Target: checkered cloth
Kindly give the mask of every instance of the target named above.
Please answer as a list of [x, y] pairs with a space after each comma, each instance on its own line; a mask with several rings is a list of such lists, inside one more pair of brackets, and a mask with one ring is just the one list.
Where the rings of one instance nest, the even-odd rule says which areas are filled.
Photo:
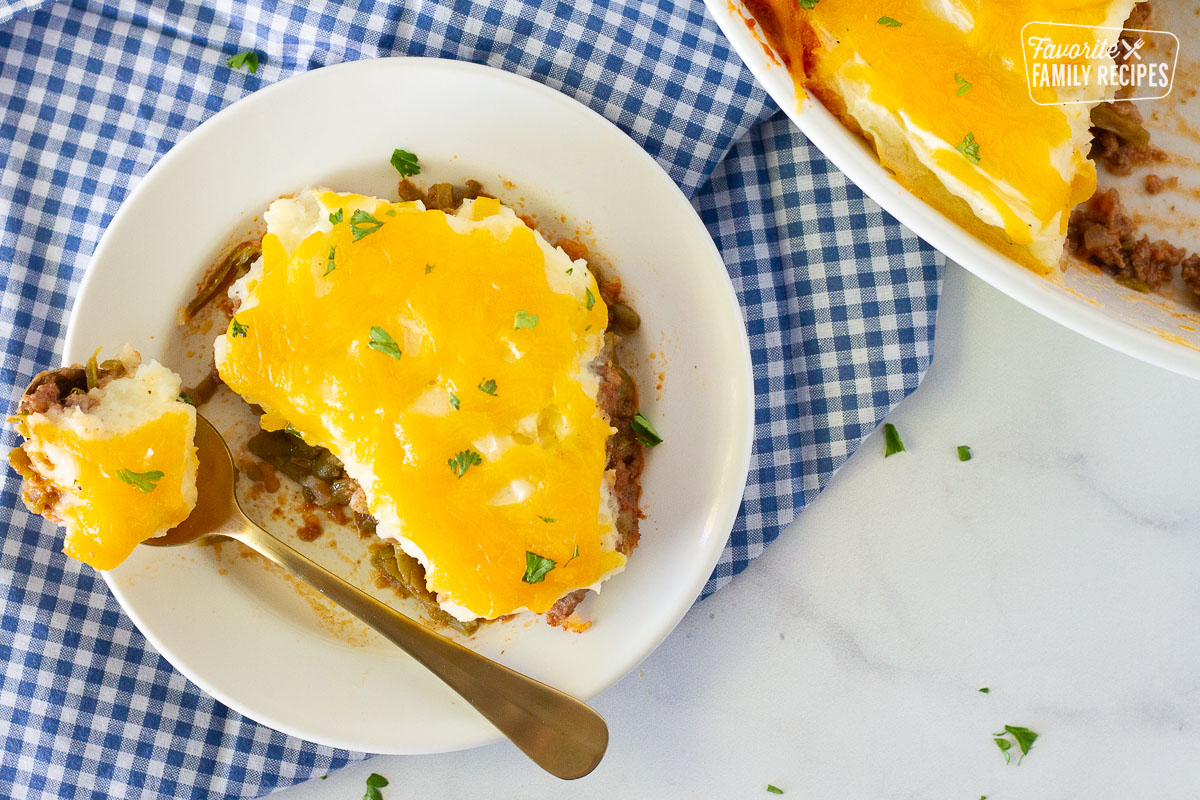
[[[726, 260], [745, 313], [752, 349], [757, 406], [754, 456], [742, 512], [706, 593], [728, 582], [779, 534], [895, 404], [915, 388], [930, 360], [941, 258], [851, 185], [778, 113], [696, 0], [584, 0], [572, 3], [529, 0], [239, 2], [184, 0], [157, 3], [20, 0], [0, 5], [0, 93], [7, 101], [0, 124], [0, 339], [3, 345], [0, 381], [10, 404], [35, 372], [58, 363], [65, 322], [90, 254], [122, 199], [156, 160], [196, 125], [240, 97], [294, 73], [343, 61], [402, 53], [477, 61], [532, 77], [591, 106], [631, 134], [691, 196]], [[58, 531], [22, 508], [15, 476], [4, 473], [0, 519], [7, 529], [0, 553], [0, 794], [6, 797], [252, 797], [336, 768], [363, 755], [312, 745], [255, 724], [201, 693], [147, 645], [92, 570], [62, 556]], [[261, 52], [258, 74], [231, 71], [224, 60], [245, 48]], [[17, 444], [5, 429], [0, 446]]]

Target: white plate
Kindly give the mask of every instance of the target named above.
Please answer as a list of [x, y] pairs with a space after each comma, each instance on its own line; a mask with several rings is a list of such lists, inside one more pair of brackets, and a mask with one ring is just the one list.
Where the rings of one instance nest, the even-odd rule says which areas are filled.
[[[786, 68], [768, 53], [763, 35], [739, 0], [705, 0], [709, 11], [759, 82], [815, 146], [878, 204], [944, 254], [1021, 303], [1090, 338], [1147, 362], [1200, 379], [1200, 318], [1195, 300], [1182, 288], [1164, 295], [1141, 295], [1096, 272], [1081, 268], [1067, 270], [1060, 280], [1047, 280], [993, 250], [908, 191], [881, 167], [872, 150], [813, 97], [798, 98], [794, 83]], [[1155, 110], [1161, 113], [1146, 122], [1155, 144], [1180, 155], [1184, 185], [1194, 184], [1194, 169], [1200, 154], [1200, 143], [1194, 132], [1200, 122], [1200, 105], [1180, 106], [1163, 102], [1139, 104], [1148, 118]], [[1135, 191], [1121, 191], [1126, 204], [1145, 203], [1144, 231], [1197, 251], [1200, 247], [1194, 228], [1178, 225], [1177, 220], [1194, 219], [1200, 208], [1196, 196], [1173, 192], [1148, 200]], [[1175, 32], [1185, 45], [1200, 38], [1200, 22], [1189, 3], [1163, 3], [1156, 6], [1160, 18], [1155, 26]], [[1100, 170], [1102, 185], [1129, 186], [1148, 171], [1170, 176], [1173, 167], [1139, 171], [1127, 181], [1115, 181]], [[1196, 79], [1181, 71], [1174, 90], [1178, 97], [1183, 82]]]
[[[79, 291], [66, 338], [66, 361], [83, 361], [99, 343], [109, 348], [126, 342], [178, 368], [183, 360], [175, 316], [204, 270], [236, 231], [246, 230], [273, 198], [315, 184], [394, 197], [396, 175], [387, 160], [395, 146], [417, 152], [427, 181], [477, 179], [548, 226], [581, 233], [617, 270], [644, 325], [635, 339], [643, 407], [667, 440], [649, 455], [644, 482], [642, 541], [625, 571], [607, 583], [587, 609], [596, 624], [584, 634], [571, 634], [527, 619], [484, 628], [474, 646], [506, 664], [582, 698], [590, 698], [623, 676], [663, 640], [694, 601], [722, 551], [740, 505], [752, 444], [753, 400], [749, 346], [736, 297], [718, 251], [688, 201], [656, 163], [618, 129], [582, 105], [532, 81], [478, 65], [430, 59], [385, 59], [321, 68], [264, 89], [218, 113], [169, 152], [131, 193], [102, 238]], [[113, 593], [146, 637], [174, 666], [215, 698], [265, 725], [326, 745], [379, 753], [441, 752], [498, 740], [495, 729], [401, 652], [358, 625], [309, 608], [319, 604], [253, 561], [197, 546], [173, 551], [141, 547], [128, 562], [105, 576]]]

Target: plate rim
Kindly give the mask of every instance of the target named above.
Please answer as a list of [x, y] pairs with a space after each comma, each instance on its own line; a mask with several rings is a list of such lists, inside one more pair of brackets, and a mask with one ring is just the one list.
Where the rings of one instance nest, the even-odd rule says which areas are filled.
[[762, 88], [810, 141], [867, 196], [946, 257], [1011, 298], [1072, 331], [1133, 358], [1194, 379], [1200, 379], [1200, 351], [1175, 342], [1103, 313], [1084, 299], [1053, 291], [1054, 283], [992, 249], [919, 198], [890, 175], [841, 122], [811, 95], [799, 98], [793, 80], [780, 59], [774, 64], [768, 60], [768, 44], [757, 36], [758, 24], [740, 0], [704, 0], [710, 14]]
[[[342, 62], [296, 73], [241, 97], [211, 115], [178, 140], [128, 190], [92, 252], [76, 292], [63, 341], [63, 362], [82, 352], [78, 336], [80, 311], [97, 275], [96, 264], [107, 261], [113, 238], [110, 234], [126, 216], [136, 195], [179, 160], [187, 157], [198, 139], [233, 108], [243, 109], [266, 103], [275, 95], [314, 75], [370, 69], [403, 69], [410, 66], [485, 75], [513, 86], [515, 91], [530, 91], [562, 109], [563, 113], [580, 115], [589, 124], [604, 127], [629, 145], [630, 157], [642, 160], [647, 180], [657, 181], [686, 207], [704, 237], [703, 245], [720, 269], [721, 301], [740, 323], [740, 376], [730, 374], [730, 383], [738, 388], [736, 403], [743, 415], [737, 464], [732, 473], [741, 476], [714, 508], [724, 507], [713, 530], [727, 533], [714, 536], [704, 571], [699, 569], [686, 586], [690, 599], [664, 618], [663, 629], [639, 648], [630, 649], [608, 677], [580, 698], [587, 701], [619, 682], [663, 642], [698, 600], [724, 550], [737, 519], [748, 480], [754, 443], [756, 403], [753, 378], [753, 364], [745, 316], [724, 259], [692, 203], [661, 165], [620, 127], [581, 101], [557, 89], [526, 76], [485, 64], [433, 57], [393, 56]], [[437, 746], [427, 749], [386, 747], [329, 737], [282, 722], [251, 708], [208, 681], [180, 659], [171, 647], [144, 626], [142, 615], [127, 603], [124, 593], [112, 572], [101, 572], [105, 582], [127, 616], [159, 654], [202, 691], [233, 710], [262, 725], [309, 742], [349, 750], [379, 754], [426, 754], [468, 749], [505, 740], [495, 728], [453, 746]]]

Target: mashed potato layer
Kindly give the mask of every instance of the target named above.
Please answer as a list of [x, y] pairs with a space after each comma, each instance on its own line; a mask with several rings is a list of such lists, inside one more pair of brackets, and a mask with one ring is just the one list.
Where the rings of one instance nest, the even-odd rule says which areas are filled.
[[122, 562], [139, 542], [164, 533], [187, 518], [196, 502], [195, 408], [179, 400], [181, 378], [155, 361], [142, 365], [136, 353], [127, 347], [121, 358], [128, 374], [89, 391], [83, 403], [70, 408], [60, 404], [41, 412], [18, 414], [15, 427], [26, 440], [11, 459], [26, 478], [22, 493], [28, 507], [66, 528], [64, 553], [104, 571]]
[[214, 342], [220, 378], [244, 399], [264, 407], [263, 428], [290, 428], [307, 442], [330, 450], [362, 488], [381, 537], [392, 540], [420, 561], [443, 609], [461, 619], [492, 618], [527, 609], [540, 614], [572, 590], [593, 586], [625, 565], [625, 556], [616, 551], [611, 494], [605, 473], [606, 443], [613, 431], [597, 408], [598, 380], [589, 367], [601, 350], [608, 312], [585, 262], [571, 260], [493, 198], [466, 201], [455, 214], [426, 209], [418, 202], [393, 203], [369, 197], [311, 189], [269, 207], [262, 259], [230, 291], [241, 303], [226, 333]]

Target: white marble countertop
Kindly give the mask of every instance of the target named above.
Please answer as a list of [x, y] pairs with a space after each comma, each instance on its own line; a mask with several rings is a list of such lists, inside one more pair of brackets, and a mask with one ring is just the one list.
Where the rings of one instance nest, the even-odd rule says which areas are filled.
[[[940, 799], [1195, 798], [1200, 796], [1200, 474], [1197, 445], [1200, 385], [1103, 348], [1029, 311], [953, 265], [947, 269], [933, 365], [921, 388], [892, 415], [908, 451], [884, 461], [881, 432], [874, 434], [791, 529], [730, 586], [696, 606], [647, 662], [593, 702], [611, 726], [611, 746], [595, 773], [569, 785], [543, 775], [508, 744], [438, 756], [380, 757], [280, 794], [290, 800], [360, 796], [372, 770], [392, 780], [384, 798], [516, 798], [545, 797], [765, 798], [768, 782], [803, 800], [898, 798]], [[1023, 764], [1006, 766], [990, 735], [1007, 723], [1029, 727], [1042, 735]], [[972, 445], [974, 460], [960, 464], [954, 448]]]

